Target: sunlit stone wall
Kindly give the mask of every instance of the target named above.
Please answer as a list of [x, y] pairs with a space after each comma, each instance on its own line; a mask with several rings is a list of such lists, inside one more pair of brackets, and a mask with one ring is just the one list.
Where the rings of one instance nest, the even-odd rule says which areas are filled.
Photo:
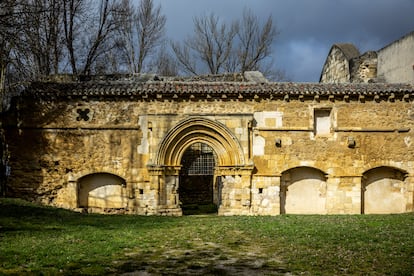
[[215, 201], [220, 215], [273, 215], [294, 213], [339, 214], [408, 212], [413, 210], [414, 140], [414, 88], [409, 85], [386, 85], [374, 84], [354, 85], [228, 82], [195, 82], [191, 83], [155, 81], [143, 83], [94, 82], [83, 84], [40, 83], [35, 85], [20, 97], [14, 99], [9, 113], [3, 123], [6, 133], [10, 159], [11, 174], [7, 181], [7, 195], [20, 197], [50, 205], [79, 210], [144, 214], [181, 215], [179, 188], [180, 159], [187, 146], [197, 142], [207, 143], [217, 156], [214, 180]]

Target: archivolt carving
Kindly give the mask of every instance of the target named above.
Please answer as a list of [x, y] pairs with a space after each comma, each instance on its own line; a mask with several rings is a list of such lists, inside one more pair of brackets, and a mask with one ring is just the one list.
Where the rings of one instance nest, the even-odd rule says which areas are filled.
[[161, 143], [156, 156], [155, 165], [176, 166], [180, 165], [182, 156], [187, 148], [192, 144], [198, 142], [204, 143], [210, 146], [215, 152], [218, 159], [217, 161], [219, 166], [240, 166], [245, 164], [245, 162], [242, 149], [237, 139], [226, 126], [218, 122], [203, 118], [189, 118], [180, 123], [168, 132]]

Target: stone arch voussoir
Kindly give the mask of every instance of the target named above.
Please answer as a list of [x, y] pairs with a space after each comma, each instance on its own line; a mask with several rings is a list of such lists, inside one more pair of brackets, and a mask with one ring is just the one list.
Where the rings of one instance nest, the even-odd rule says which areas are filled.
[[217, 156], [217, 165], [222, 166], [241, 166], [245, 165], [245, 160], [241, 146], [238, 140], [230, 130], [224, 124], [205, 118], [189, 118], [179, 123], [166, 134], [159, 147], [156, 157], [154, 161], [154, 165], [161, 166], [179, 166], [181, 161], [182, 156], [187, 148], [192, 144], [198, 142], [204, 143], [210, 146], [215, 152]]

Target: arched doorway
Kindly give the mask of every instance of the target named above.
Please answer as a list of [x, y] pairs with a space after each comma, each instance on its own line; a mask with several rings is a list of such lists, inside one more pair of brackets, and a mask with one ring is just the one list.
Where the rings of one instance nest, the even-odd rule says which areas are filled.
[[178, 192], [183, 214], [213, 213], [217, 212], [218, 200], [218, 187], [214, 183], [214, 172], [217, 158], [213, 149], [208, 144], [197, 142], [190, 145], [185, 151], [181, 160], [181, 167], [179, 179], [179, 187]]
[[309, 167], [296, 167], [298, 168], [293, 168], [283, 173], [281, 178], [280, 199], [280, 214], [326, 214], [326, 191], [327, 187], [325, 174], [321, 171], [317, 169]]
[[404, 181], [406, 174], [402, 171], [398, 169], [390, 167], [379, 167], [367, 171], [363, 175], [361, 189], [361, 214], [378, 214], [401, 213], [406, 212], [407, 198], [411, 198], [407, 195], [408, 190]]
[[[185, 173], [181, 171], [184, 164], [188, 158], [183, 158], [187, 150], [191, 148], [193, 144], [208, 145], [207, 150], [212, 152], [214, 156], [213, 195], [213, 204], [217, 206], [219, 214], [229, 215], [230, 214], [248, 214], [250, 209], [250, 199], [251, 175], [254, 166], [252, 163], [246, 164], [242, 145], [239, 140], [225, 124], [207, 118], [199, 117], [192, 117], [182, 121], [168, 131], [162, 140], [155, 155], [152, 163], [147, 166], [149, 172], [150, 184], [153, 187], [158, 187], [158, 213], [172, 215], [181, 215], [182, 213], [180, 202], [184, 198], [180, 193], [180, 182], [185, 180], [180, 179]], [[205, 177], [211, 180], [211, 175], [206, 174]]]
[[79, 189], [78, 192], [78, 207], [87, 209], [93, 212], [103, 212], [112, 209], [123, 209], [127, 207], [127, 197], [126, 184], [124, 179], [116, 175], [108, 173], [93, 173], [85, 176], [79, 179], [78, 184]]

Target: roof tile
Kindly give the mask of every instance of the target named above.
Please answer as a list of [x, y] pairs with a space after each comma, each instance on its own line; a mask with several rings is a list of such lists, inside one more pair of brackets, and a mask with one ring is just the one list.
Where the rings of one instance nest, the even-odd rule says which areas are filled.
[[87, 96], [126, 96], [146, 94], [150, 97], [156, 97], [156, 94], [170, 95], [171, 97], [175, 94], [201, 96], [208, 94], [212, 96], [219, 97], [223, 94], [236, 97], [240, 95], [244, 97], [252, 96], [256, 94], [262, 97], [270, 96], [274, 97], [288, 95], [292, 96], [297, 95], [315, 96], [313, 95], [327, 96], [331, 95], [336, 96], [342, 96], [347, 95], [351, 96], [366, 95], [372, 96], [377, 95], [384, 96], [388, 96], [393, 93], [396, 96], [408, 94], [414, 97], [414, 85], [410, 84], [360, 83], [344, 83], [340, 84], [318, 83], [294, 83], [290, 82], [284, 83], [269, 83], [259, 84], [244, 82], [191, 82], [175, 81], [169, 82], [161, 81], [141, 82], [127, 81], [129, 82], [110, 81], [100, 82], [94, 81], [78, 82], [73, 82], [64, 83], [50, 82], [33, 82], [30, 87], [24, 91], [23, 96], [46, 97]]

